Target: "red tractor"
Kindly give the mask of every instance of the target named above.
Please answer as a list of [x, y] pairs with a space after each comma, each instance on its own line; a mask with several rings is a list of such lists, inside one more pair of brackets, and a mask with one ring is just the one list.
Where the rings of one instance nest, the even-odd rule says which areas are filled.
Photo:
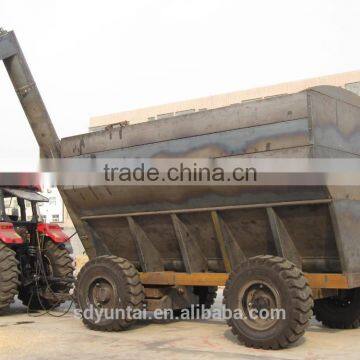
[[73, 283], [73, 261], [65, 244], [70, 239], [57, 224], [47, 224], [43, 222], [39, 213], [38, 205], [49, 200], [40, 194], [37, 188], [9, 187], [0, 187], [0, 312], [8, 308], [16, 295], [30, 310], [51, 310], [70, 298], [69, 293]]

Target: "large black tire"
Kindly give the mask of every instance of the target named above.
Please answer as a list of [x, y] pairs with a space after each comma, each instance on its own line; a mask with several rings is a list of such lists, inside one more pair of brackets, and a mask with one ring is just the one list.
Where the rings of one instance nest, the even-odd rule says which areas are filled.
[[[117, 309], [145, 310], [143, 308], [145, 297], [144, 289], [138, 272], [132, 263], [125, 259], [114, 256], [100, 256], [86, 263], [80, 271], [78, 275], [75, 287], [75, 299], [77, 308], [81, 310], [83, 323], [92, 330], [103, 331], [121, 331], [127, 329], [137, 321], [128, 314], [116, 313]], [[95, 315], [91, 318], [91, 310], [100, 310], [106, 309], [103, 315], [99, 320]], [[84, 316], [88, 312], [90, 316]], [[111, 313], [115, 315], [111, 319]]]
[[199, 303], [200, 307], [202, 305], [207, 309], [212, 308], [210, 307], [214, 304], [217, 294], [218, 287], [208, 286], [194, 286], [193, 291], [193, 293], [199, 296]]
[[[266, 255], [254, 257], [239, 265], [230, 275], [225, 287], [223, 303], [232, 311], [239, 309], [244, 317], [240, 319], [231, 318], [226, 321], [239, 340], [249, 347], [267, 349], [277, 349], [286, 347], [296, 341], [303, 335], [311, 317], [313, 304], [312, 292], [304, 275], [294, 264], [283, 258]], [[260, 315], [260, 310], [283, 309], [285, 313], [280, 318], [255, 319], [251, 314], [254, 308]]]
[[[44, 245], [43, 260], [46, 273], [52, 276], [65, 279], [73, 277], [74, 270], [73, 261], [68, 250], [67, 250], [63, 244], [56, 244], [49, 240]], [[29, 286], [23, 287], [20, 288], [18, 297], [22, 302], [26, 306], [31, 310], [50, 310], [54, 309], [64, 302], [63, 300], [53, 299], [55, 300], [47, 299], [41, 296], [33, 285]], [[71, 289], [71, 285], [61, 284], [54, 284], [49, 287], [55, 293], [68, 294]]]
[[8, 308], [10, 304], [14, 301], [14, 297], [17, 295], [20, 282], [19, 281], [19, 264], [16, 258], [16, 253], [6, 245], [0, 242], [0, 314], [3, 314]]
[[352, 329], [360, 327], [360, 288], [354, 288], [356, 289], [344, 290], [340, 290], [338, 296], [315, 300], [314, 311], [315, 316], [318, 321], [322, 322], [323, 325], [330, 328], [343, 329]]

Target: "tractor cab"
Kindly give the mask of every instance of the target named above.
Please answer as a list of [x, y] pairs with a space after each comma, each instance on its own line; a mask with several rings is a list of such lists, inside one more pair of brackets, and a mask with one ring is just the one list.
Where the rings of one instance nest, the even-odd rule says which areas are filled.
[[0, 222], [9, 221], [17, 225], [25, 225], [28, 223], [36, 223], [41, 220], [38, 208], [39, 203], [48, 202], [48, 199], [44, 196], [38, 193], [36, 188], [12, 188], [6, 187], [4, 188], [0, 188]]
[[37, 187], [29, 187], [25, 188], [19, 187], [0, 187], [0, 240], [5, 243], [12, 244], [34, 243], [38, 235], [43, 235], [49, 238], [56, 243], [63, 243], [67, 241], [68, 237], [62, 230], [58, 224], [46, 224], [42, 218], [39, 209], [39, 205], [43, 203], [48, 202], [47, 198], [39, 193]]

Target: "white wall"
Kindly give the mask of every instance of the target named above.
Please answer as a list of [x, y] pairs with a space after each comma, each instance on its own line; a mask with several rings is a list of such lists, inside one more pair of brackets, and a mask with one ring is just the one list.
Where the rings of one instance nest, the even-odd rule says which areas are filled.
[[41, 193], [50, 200], [48, 202], [39, 204], [39, 207], [41, 215], [46, 217], [46, 223], [55, 222], [64, 222], [64, 207], [63, 202], [57, 188], [53, 187], [55, 188], [46, 189]]

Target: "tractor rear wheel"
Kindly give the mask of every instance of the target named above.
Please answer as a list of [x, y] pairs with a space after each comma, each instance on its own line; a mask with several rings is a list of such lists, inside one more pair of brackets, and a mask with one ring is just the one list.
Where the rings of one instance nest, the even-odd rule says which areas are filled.
[[339, 295], [327, 298], [315, 300], [314, 311], [316, 319], [326, 326], [331, 328], [346, 329], [358, 328], [360, 325], [360, 288], [354, 288], [356, 289], [344, 290], [339, 290]]
[[100, 256], [88, 262], [83, 266], [78, 275], [75, 287], [75, 299], [77, 307], [81, 311], [83, 323], [92, 330], [105, 331], [118, 331], [125, 330], [137, 321], [132, 315], [134, 310], [142, 311], [145, 298], [144, 289], [138, 272], [133, 264], [127, 260], [117, 256], [105, 256]]
[[[51, 276], [65, 279], [73, 277], [74, 268], [72, 259], [69, 252], [63, 244], [56, 244], [49, 240], [44, 245], [43, 258], [44, 270], [47, 276]], [[22, 301], [22, 303], [31, 310], [53, 310], [65, 301], [63, 300], [44, 298], [39, 290], [33, 285], [20, 287], [18, 298]], [[71, 291], [71, 286], [66, 284], [49, 284], [48, 290], [55, 293], [67, 294]]]
[[10, 304], [14, 301], [14, 297], [17, 295], [20, 282], [19, 281], [19, 263], [16, 257], [16, 253], [6, 245], [0, 242], [0, 314], [7, 310]]
[[227, 321], [234, 335], [248, 347], [267, 349], [276, 349], [283, 348], [293, 343], [303, 335], [311, 317], [313, 304], [312, 292], [304, 275], [294, 264], [283, 258], [268, 255], [253, 257], [238, 266], [230, 275], [224, 290], [224, 304], [233, 314]]

